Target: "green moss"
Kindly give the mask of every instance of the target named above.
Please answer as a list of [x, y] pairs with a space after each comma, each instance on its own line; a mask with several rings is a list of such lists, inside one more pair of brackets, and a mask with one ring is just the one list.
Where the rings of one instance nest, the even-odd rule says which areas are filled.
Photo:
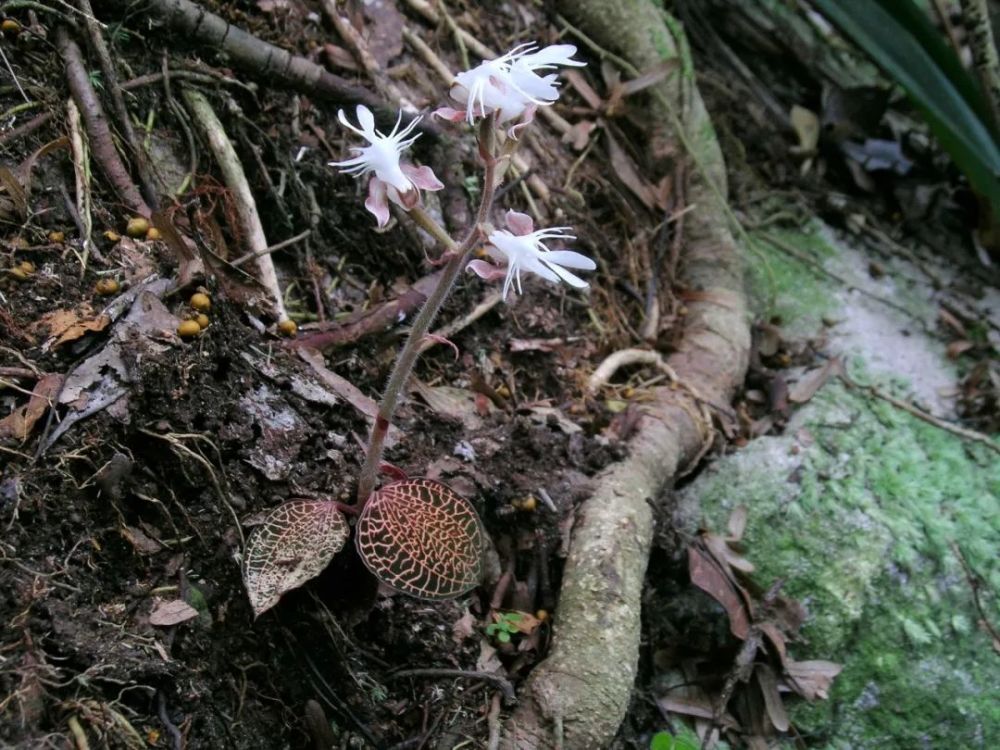
[[[871, 401], [838, 385], [829, 385], [812, 404], [804, 427], [815, 442], [796, 458], [791, 438], [762, 439], [720, 465], [697, 488], [703, 512], [721, 529], [734, 504], [745, 503], [751, 508], [746, 540], [762, 585], [784, 578], [784, 592], [805, 603], [810, 616], [802, 631], [804, 642], [792, 648], [796, 659], [832, 659], [845, 665], [829, 701], [799, 706], [793, 714], [799, 728], [819, 745], [908, 750], [915, 747], [988, 748], [1000, 745], [1000, 669], [989, 639], [979, 626], [969, 587], [952, 545], [957, 544], [971, 567], [984, 579], [983, 592], [1000, 591], [1000, 462], [984, 448], [963, 441], [881, 401]], [[990, 618], [1000, 619], [1000, 606], [995, 599], [987, 601]]]
[[[764, 319], [778, 318], [790, 335], [810, 334], [819, 328], [823, 317], [829, 315], [838, 307], [828, 280], [817, 269], [783, 252], [765, 240], [763, 234], [752, 234], [753, 252], [748, 255], [748, 277], [756, 314]], [[823, 236], [817, 226], [800, 231], [775, 230], [770, 233], [820, 263], [836, 255], [836, 250]]]

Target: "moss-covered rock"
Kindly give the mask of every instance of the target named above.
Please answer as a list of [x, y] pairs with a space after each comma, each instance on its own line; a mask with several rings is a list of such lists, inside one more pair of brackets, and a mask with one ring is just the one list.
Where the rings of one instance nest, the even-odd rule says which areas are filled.
[[[809, 615], [794, 653], [797, 659], [829, 659], [845, 664], [828, 701], [794, 708], [793, 720], [812, 746], [835, 748], [1000, 748], [1000, 656], [980, 620], [958, 551], [982, 582], [980, 598], [992, 623], [1000, 619], [1000, 466], [997, 454], [981, 444], [968, 442], [864, 392], [833, 381], [796, 414], [783, 436], [762, 438], [712, 466], [682, 494], [682, 508], [691, 525], [702, 518], [722, 529], [729, 513], [739, 503], [751, 508], [746, 542], [763, 586], [784, 578], [784, 592], [803, 601]], [[777, 302], [787, 320], [817, 319], [801, 292], [804, 288], [825, 314], [839, 315], [835, 282], [783, 257], [770, 257]], [[876, 353], [867, 351], [852, 347], [851, 374], [906, 396], [913, 386], [882, 367], [868, 368]], [[899, 344], [936, 349], [889, 313], [882, 322], [889, 334], [898, 329]], [[817, 236], [786, 238], [802, 250], [836, 264], [844, 258], [816, 246]], [[938, 376], [950, 374], [950, 365], [942, 359]], [[756, 273], [759, 290], [766, 276]]]

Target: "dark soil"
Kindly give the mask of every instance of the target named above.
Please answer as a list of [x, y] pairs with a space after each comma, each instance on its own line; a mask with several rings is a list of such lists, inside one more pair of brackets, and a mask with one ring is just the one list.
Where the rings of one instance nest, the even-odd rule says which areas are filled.
[[[302, 748], [327, 741], [330, 723], [338, 746], [450, 747], [484, 741], [494, 685], [474, 678], [392, 677], [399, 669], [493, 669], [497, 658], [515, 682], [545, 653], [550, 624], [501, 645], [482, 635], [492, 606], [544, 615], [554, 609], [573, 505], [586, 494], [587, 478], [621, 455], [641, 386], [648, 372], [633, 372], [598, 400], [583, 397], [584, 379], [600, 356], [633, 339], [628, 324], [645, 306], [643, 258], [619, 257], [604, 240], [631, 222], [650, 231], [660, 219], [609, 185], [596, 158], [577, 165], [572, 192], [556, 191], [540, 209], [552, 223], [578, 225], [581, 249], [601, 259], [608, 283], [596, 280], [592, 306], [562, 289], [531, 283], [524, 297], [496, 308], [452, 337], [461, 356], [440, 345], [425, 355], [415, 374], [425, 385], [461, 388], [476, 404], [463, 422], [412, 397], [398, 414], [399, 439], [386, 458], [412, 475], [436, 476], [473, 500], [492, 537], [491, 574], [482, 588], [458, 601], [427, 603], [381, 591], [348, 546], [324, 574], [254, 621], [237, 564], [244, 537], [263, 513], [291, 497], [320, 495], [351, 499], [369, 424], [344, 398], [332, 406], [301, 397], [296, 385], [317, 380], [289, 342], [262, 330], [254, 280], [219, 261], [245, 253], [229, 196], [217, 179], [209, 150], [196, 141], [163, 84], [134, 89], [127, 101], [136, 119], [149, 121], [148, 145], [162, 190], [190, 180], [186, 192], [163, 203], [174, 224], [195, 240], [210, 272], [185, 287], [156, 292], [166, 310], [147, 298], [110, 312], [111, 320], [57, 342], [44, 316], [64, 310], [73, 322], [90, 321], [154, 277], [175, 278], [179, 264], [171, 239], [121, 238], [129, 215], [91, 164], [91, 215], [95, 244], [86, 257], [70, 206], [76, 199], [71, 152], [61, 146], [39, 157], [31, 173], [27, 215], [1, 197], [3, 268], [33, 264], [24, 278], [8, 271], [0, 282], [2, 417], [23, 406], [45, 373], [69, 374], [103, 352], [118, 351], [122, 370], [97, 368], [82, 399], [116, 386], [123, 394], [53, 438], [61, 422], [84, 405], [63, 403], [0, 444], [0, 511], [5, 530], [0, 546], [0, 745], [20, 747], [80, 747], [82, 735], [97, 747]], [[312, 228], [310, 239], [274, 256], [290, 308], [306, 335], [357, 320], [431, 271], [432, 251], [405, 225], [377, 234], [353, 181], [325, 165], [345, 152], [334, 107], [262, 83], [259, 88], [216, 87], [211, 97], [240, 153], [271, 243]], [[60, 17], [13, 11], [24, 30], [2, 40], [22, 85], [54, 118], [28, 135], [3, 142], [5, 166], [14, 172], [41, 146], [69, 133], [63, 68], [48, 39]], [[125, 79], [171, 67], [251, 80], [171, 38], [168, 29], [100, 11]], [[311, 4], [235, 6], [205, 6], [275, 44], [315, 58], [331, 33], [306, 18]], [[405, 328], [405, 320], [326, 353], [328, 367], [376, 399]], [[194, 340], [182, 341], [168, 328], [127, 333], [125, 313], [143, 303], [180, 318], [191, 316], [186, 299], [200, 285], [212, 298], [211, 325]], [[550, 186], [563, 186], [577, 153], [541, 128], [529, 141], [537, 170]], [[422, 105], [443, 103], [443, 93], [406, 52], [395, 60], [394, 75]], [[463, 282], [442, 314], [442, 324], [463, 316], [487, 291], [477, 279]], [[148, 619], [158, 603], [180, 599], [196, 608], [198, 616], [175, 626], [153, 626]], [[523, 20], [498, 14], [483, 41], [503, 49], [524, 36]], [[454, 143], [464, 160], [451, 166], [474, 188], [477, 167], [468, 135]], [[447, 34], [410, 17], [405, 21], [437, 48], [451, 49]], [[105, 298], [94, 291], [98, 280], [118, 280], [121, 291]], [[500, 204], [524, 209], [519, 180]], [[433, 163], [440, 154], [426, 137], [415, 156]], [[0, 96], [4, 111], [23, 100], [7, 85]], [[502, 570], [514, 576], [505, 593], [492, 590]], [[658, 335], [670, 338], [670, 315]]]

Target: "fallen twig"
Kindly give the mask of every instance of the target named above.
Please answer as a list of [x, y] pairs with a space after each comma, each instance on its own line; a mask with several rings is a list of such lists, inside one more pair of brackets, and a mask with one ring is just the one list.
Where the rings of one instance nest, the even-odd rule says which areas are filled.
[[55, 35], [56, 46], [65, 64], [68, 83], [72, 95], [80, 111], [88, 133], [91, 150], [105, 175], [121, 198], [131, 210], [147, 218], [151, 217], [152, 211], [136, 187], [118, 153], [101, 104], [91, 84], [88, 72], [79, 47], [64, 26], [58, 26]]
[[968, 440], [980, 443], [1000, 454], [1000, 445], [987, 435], [937, 417], [904, 400], [895, 397], [872, 385], [862, 385], [851, 379], [847, 374], [842, 372], [840, 376], [844, 383], [849, 387], [867, 393], [873, 397], [880, 399], [934, 426]]
[[183, 88], [182, 94], [189, 109], [207, 141], [218, 163], [225, 182], [233, 196], [235, 208], [242, 225], [240, 229], [256, 260], [260, 281], [271, 295], [277, 318], [282, 321], [287, 318], [281, 291], [271, 256], [267, 253], [268, 245], [256, 207], [256, 203], [239, 159], [222, 125], [206, 97], [199, 92], [189, 88]]
[[247, 261], [266, 254], [271, 254], [277, 251], [285, 248], [305, 239], [310, 235], [312, 230], [308, 229], [292, 237], [270, 246], [262, 250], [249, 253], [230, 262], [230, 265], [238, 267]]

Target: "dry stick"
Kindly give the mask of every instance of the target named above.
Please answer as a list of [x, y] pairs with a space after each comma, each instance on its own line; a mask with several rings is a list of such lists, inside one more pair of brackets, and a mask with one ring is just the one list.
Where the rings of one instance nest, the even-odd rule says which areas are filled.
[[[567, 748], [608, 747], [626, 712], [638, 667], [643, 582], [654, 530], [654, 515], [649, 502], [671, 484], [680, 469], [703, 449], [705, 425], [700, 423], [696, 401], [688, 391], [662, 387], [645, 406], [626, 459], [609, 467], [594, 480], [593, 493], [578, 510], [557, 607], [552, 649], [546, 659], [534, 669], [519, 693], [520, 705], [505, 725], [512, 746], [525, 750], [562, 745]], [[686, 145], [693, 146], [699, 168], [691, 172], [686, 201], [699, 209], [686, 214], [684, 259], [680, 282], [703, 293], [689, 303], [681, 340], [666, 361], [682, 381], [695, 384], [709, 403], [727, 403], [746, 371], [750, 341], [739, 251], [726, 221], [724, 163], [702, 103], [689, 78], [677, 75], [658, 84], [651, 103], [651, 118], [665, 125], [678, 118], [668, 110], [692, 86], [683, 122]], [[555, 6], [605, 46], [628, 55], [635, 68], [648, 69], [677, 54], [677, 46], [655, 3], [613, 3], [606, 0], [557, 0]]]
[[307, 238], [311, 234], [312, 230], [308, 229], [288, 239], [281, 241], [262, 250], [248, 253], [230, 262], [231, 266], [238, 267], [247, 261], [258, 257], [262, 255], [268, 255], [292, 245]]
[[235, 208], [242, 224], [241, 230], [252, 252], [256, 254], [257, 267], [261, 282], [272, 296], [278, 320], [287, 319], [281, 291], [271, 256], [266, 253], [268, 245], [252, 193], [238, 156], [208, 100], [200, 92], [184, 87], [181, 94], [208, 143], [222, 172], [225, 183], [233, 195]]
[[381, 66], [368, 49], [368, 45], [347, 19], [340, 15], [336, 0], [321, 0], [322, 6], [338, 34], [351, 51], [385, 98], [406, 112], [413, 114], [417, 113], [418, 109], [396, 84], [384, 74]]
[[850, 387], [867, 393], [873, 397], [883, 400], [895, 407], [904, 411], [934, 426], [970, 441], [977, 442], [1000, 454], [1000, 445], [987, 435], [937, 417], [904, 400], [895, 397], [881, 390], [875, 386], [859, 384], [845, 374], [841, 374], [841, 379]]
[[92, 238], [91, 192], [88, 178], [87, 153], [82, 134], [79, 110], [71, 98], [67, 103], [67, 117], [70, 128], [70, 141], [73, 158], [76, 200], [75, 210], [79, 225], [83, 249], [83, 255], [81, 259], [81, 276], [86, 270], [88, 257], [92, 246]]
[[[492, 115], [483, 119], [480, 128], [480, 149], [485, 155], [485, 171], [483, 192], [476, 218], [460, 245], [449, 237], [442, 237], [442, 243], [450, 257], [441, 274], [440, 280], [417, 315], [406, 343], [398, 355], [384, 393], [369, 444], [365, 462], [359, 478], [357, 502], [362, 508], [374, 490], [384, 448], [385, 437], [396, 408], [420, 352], [422, 343], [457, 278], [464, 268], [468, 257], [490, 215], [496, 186], [497, 161], [495, 151], [495, 137], [496, 117]], [[411, 210], [411, 215], [419, 216], [422, 222], [432, 221], [420, 205]]]
[[153, 213], [136, 187], [118, 153], [100, 102], [90, 82], [88, 73], [78, 46], [70, 37], [65, 27], [58, 25], [55, 36], [56, 46], [66, 65], [66, 73], [70, 91], [80, 111], [89, 136], [91, 151], [106, 176], [121, 198], [131, 210], [147, 218]]
[[296, 348], [314, 348], [322, 351], [333, 347], [349, 345], [371, 334], [384, 332], [397, 325], [400, 320], [408, 319], [424, 304], [431, 292], [439, 282], [442, 272], [438, 271], [417, 281], [397, 298], [388, 301], [330, 329], [311, 332], [291, 341], [286, 345]]

